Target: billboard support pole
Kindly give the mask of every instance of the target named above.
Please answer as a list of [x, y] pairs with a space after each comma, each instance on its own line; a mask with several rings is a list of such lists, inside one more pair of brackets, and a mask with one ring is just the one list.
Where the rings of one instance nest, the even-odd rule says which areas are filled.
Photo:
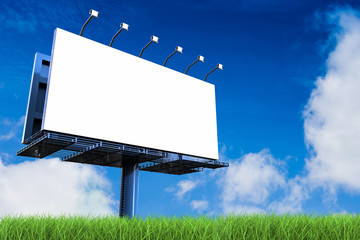
[[120, 217], [127, 217], [131, 218], [135, 216], [137, 211], [139, 182], [139, 164], [135, 162], [127, 162], [125, 161], [122, 168], [121, 184], [120, 197], [120, 208], [119, 213]]

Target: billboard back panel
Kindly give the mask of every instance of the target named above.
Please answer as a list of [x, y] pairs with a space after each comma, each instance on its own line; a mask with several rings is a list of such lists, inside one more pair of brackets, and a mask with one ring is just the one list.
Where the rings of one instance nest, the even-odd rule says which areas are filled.
[[45, 108], [42, 129], [52, 131], [99, 139], [189, 155], [212, 159], [218, 159], [215, 89], [214, 85], [104, 45], [57, 28], [54, 38]]

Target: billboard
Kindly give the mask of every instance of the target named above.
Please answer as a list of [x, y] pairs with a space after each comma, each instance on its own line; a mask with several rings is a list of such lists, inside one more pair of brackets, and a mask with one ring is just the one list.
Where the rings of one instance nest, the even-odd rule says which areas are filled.
[[214, 85], [110, 47], [57, 28], [55, 31], [42, 125], [42, 129], [46, 130], [149, 148], [210, 159], [218, 159], [215, 89]]

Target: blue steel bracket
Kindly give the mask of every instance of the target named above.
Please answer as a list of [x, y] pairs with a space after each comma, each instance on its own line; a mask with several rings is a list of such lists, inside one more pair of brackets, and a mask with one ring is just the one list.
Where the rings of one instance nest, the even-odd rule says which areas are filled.
[[50, 67], [50, 56], [39, 53], [36, 53], [35, 56], [32, 75], [31, 81], [26, 115], [23, 134], [22, 143], [27, 144], [31, 143], [35, 139], [31, 136], [38, 133], [42, 128], [43, 115], [46, 98], [49, 71]]

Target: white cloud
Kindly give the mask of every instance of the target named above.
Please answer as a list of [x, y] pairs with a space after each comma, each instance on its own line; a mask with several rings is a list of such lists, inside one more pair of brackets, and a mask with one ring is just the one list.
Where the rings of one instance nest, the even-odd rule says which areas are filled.
[[330, 15], [329, 19], [339, 26], [337, 31], [333, 33], [336, 38], [337, 44], [335, 49], [329, 56], [327, 63], [327, 74], [323, 77], [319, 77], [316, 82], [316, 88], [313, 90], [304, 112], [304, 123], [305, 139], [311, 154], [306, 163], [306, 168], [309, 172], [309, 178], [316, 186], [326, 186], [326, 189], [330, 189], [332, 194], [336, 194], [336, 187], [342, 187], [345, 189], [356, 193], [360, 192], [360, 104], [360, 20], [357, 13], [353, 11], [347, 11], [345, 12], [339, 12]]
[[0, 141], [5, 140], [9, 140], [15, 137], [15, 132], [13, 131], [11, 131], [6, 134], [0, 135]]
[[2, 119], [2, 125], [4, 125], [6, 127], [7, 133], [3, 134], [0, 134], [0, 141], [4, 141], [12, 139], [16, 137], [16, 134], [23, 125], [24, 124], [25, 116], [23, 116], [17, 121], [12, 121], [6, 118]]
[[168, 187], [167, 186], [164, 190], [165, 192], [172, 193], [176, 192], [176, 188], [172, 186]]
[[5, 152], [0, 152], [0, 159], [1, 159], [6, 162], [7, 161], [13, 158], [13, 155], [10, 154]]
[[193, 210], [197, 210], [199, 213], [203, 212], [208, 209], [209, 203], [208, 201], [204, 200], [192, 200], [190, 203], [191, 206]]
[[22, 163], [4, 166], [0, 158], [0, 216], [11, 214], [50, 214], [55, 215], [66, 214], [95, 215], [112, 214], [114, 211], [115, 202], [109, 192], [111, 185], [106, 178], [93, 167], [74, 163], [68, 163], [62, 162], [58, 159], [41, 159], [31, 162], [27, 161]]
[[219, 196], [221, 199], [221, 211], [225, 214], [246, 214], [270, 212], [279, 214], [288, 213], [295, 213], [302, 212], [304, 203], [310, 198], [310, 194], [313, 189], [306, 176], [299, 176], [289, 179], [286, 177], [285, 162], [288, 157], [284, 160], [275, 159], [267, 148], [257, 153], [250, 153], [243, 156], [242, 158], [234, 160], [222, 159], [230, 162], [229, 168], [218, 171], [216, 175], [220, 192]]
[[177, 187], [178, 185], [178, 190], [176, 191], [175, 196], [180, 200], [182, 200], [185, 194], [191, 191], [197, 186], [199, 185], [200, 181], [185, 180], [181, 180], [183, 181], [178, 182]]
[[[251, 153], [244, 155], [241, 159], [230, 160], [223, 157], [222, 161], [230, 162], [229, 168], [220, 169], [213, 171], [208, 171], [207, 175], [201, 175], [197, 180], [183, 180], [178, 183], [179, 190], [174, 194], [181, 200], [185, 194], [191, 191], [200, 184], [209, 179], [212, 183], [216, 178], [219, 191], [219, 203], [213, 204], [213, 208], [209, 209], [209, 202], [205, 200], [193, 200], [189, 202], [193, 210], [197, 210], [200, 213], [206, 212], [210, 213], [221, 212], [225, 214], [242, 214], [259, 213], [269, 211], [274, 211], [279, 213], [288, 212], [298, 212], [302, 210], [302, 202], [307, 199], [307, 195], [302, 190], [306, 190], [302, 184], [301, 179], [296, 179], [286, 182], [286, 172], [284, 169], [284, 162], [274, 158], [269, 150], [265, 149], [257, 153]], [[167, 188], [167, 192], [175, 192], [173, 188]], [[285, 192], [286, 197], [280, 202], [278, 197], [283, 197]]]
[[305, 201], [309, 199], [311, 190], [308, 181], [307, 183], [307, 178], [301, 178], [297, 176], [293, 179], [288, 180], [287, 184], [284, 188], [285, 194], [284, 198], [280, 198], [273, 201], [268, 205], [267, 210], [272, 212], [281, 213], [279, 214], [288, 213], [295, 213], [303, 211], [303, 205]]
[[224, 208], [230, 205], [239, 205], [239, 203], [244, 203], [261, 204], [265, 203], [272, 192], [276, 191], [279, 187], [283, 187], [285, 184], [285, 174], [281, 169], [281, 162], [273, 157], [268, 150], [263, 150], [258, 153], [250, 153], [245, 155], [240, 159], [234, 161], [230, 161], [230, 165], [226, 170], [224, 176], [220, 179], [224, 179], [219, 183], [223, 186], [222, 199]]

